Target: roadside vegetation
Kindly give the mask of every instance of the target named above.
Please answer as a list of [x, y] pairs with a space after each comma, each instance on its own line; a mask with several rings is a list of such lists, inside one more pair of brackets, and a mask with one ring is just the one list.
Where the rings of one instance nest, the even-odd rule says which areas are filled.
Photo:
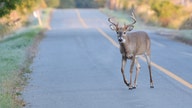
[[0, 92], [0, 108], [17, 108], [20, 104], [24, 104], [21, 100], [17, 100], [19, 95], [21, 95], [20, 91], [25, 84], [25, 78], [23, 75], [27, 72], [29, 72], [28, 68], [29, 66], [28, 56], [26, 52], [29, 47], [33, 44], [35, 36], [40, 32], [40, 28], [36, 27], [29, 27], [27, 31], [16, 34], [12, 37], [10, 37], [0, 42], [0, 62], [1, 60], [0, 67], [0, 83], [1, 87]]
[[[134, 9], [135, 12], [143, 22], [147, 24], [152, 25], [170, 28], [177, 29], [184, 29], [183, 27], [186, 21], [189, 23], [191, 23], [190, 21], [192, 12], [192, 1], [188, 0], [185, 0], [185, 2], [182, 0], [110, 0], [109, 2], [108, 0], [106, 7], [111, 10], [120, 10], [126, 12], [132, 10], [130, 9]], [[189, 26], [190, 24], [189, 25], [188, 23], [188, 28], [185, 27], [185, 29], [191, 29]]]
[[59, 3], [58, 8], [95, 8], [104, 7], [105, 4], [107, 0], [58, 0], [60, 1], [60, 5]]
[[[162, 35], [160, 36], [164, 36], [170, 39], [171, 39], [181, 42], [191, 45], [192, 45], [192, 30], [188, 29], [181, 29], [181, 30], [169, 28], [165, 28], [165, 27], [149, 25], [145, 23], [140, 19], [138, 15], [136, 15], [137, 23], [135, 25], [134, 30], [150, 30], [156, 33]], [[113, 18], [113, 19], [121, 24], [127, 23], [126, 24], [132, 23], [130, 22], [132, 21], [129, 16], [131, 15], [131, 11], [127, 12], [122, 11], [120, 10], [116, 11], [114, 10], [110, 10], [106, 8], [100, 10], [102, 11], [102, 12], [106, 14], [110, 17]]]
[[[38, 42], [40, 41], [43, 35], [44, 28], [49, 28], [48, 21], [49, 23], [49, 16], [51, 12], [51, 9], [44, 9], [48, 7], [57, 8], [105, 8], [101, 10], [110, 16], [123, 23], [129, 23], [128, 17], [130, 14], [130, 10], [134, 9], [137, 19], [136, 29], [147, 29], [153, 30], [160, 34], [192, 45], [192, 5], [191, 0], [2, 0], [0, 3], [0, 68], [0, 108], [20, 108], [24, 106], [25, 102], [21, 98], [21, 92], [23, 88], [26, 83], [26, 78], [25, 74], [30, 72], [29, 67], [35, 54]], [[34, 17], [34, 12], [38, 13], [41, 20], [41, 25], [37, 17], [39, 16]]]
[[[0, 108], [21, 108], [26, 105], [25, 104], [21, 97], [22, 93], [21, 92], [26, 83], [27, 78], [26, 73], [30, 73], [30, 71], [29, 67], [36, 52], [38, 43], [42, 38], [43, 36], [43, 31], [48, 28], [49, 17], [52, 9], [42, 9], [47, 6], [46, 5], [40, 0], [33, 0], [35, 1], [27, 0], [14, 0], [13, 2], [8, 0], [4, 0], [3, 2], [0, 2], [0, 9], [2, 9], [0, 16], [0, 71]], [[39, 25], [38, 19], [33, 16], [33, 10], [38, 10], [40, 13], [41, 23], [43, 24]], [[10, 7], [5, 4], [9, 3]], [[43, 4], [39, 2], [41, 1]], [[38, 2], [39, 4], [35, 4]]]
[[[37, 20], [33, 19], [32, 25], [28, 25], [27, 27], [21, 29], [16, 32], [15, 32], [4, 39], [0, 41], [0, 62], [1, 60], [0, 67], [0, 108], [20, 108], [25, 105], [24, 101], [19, 97], [22, 95], [21, 92], [26, 83], [26, 73], [30, 73], [29, 67], [31, 63], [33, 58], [35, 55], [38, 42], [42, 39], [43, 35], [43, 32], [47, 26], [41, 26], [37, 25]], [[44, 10], [44, 15], [42, 19], [44, 25], [48, 25], [47, 24], [49, 20], [49, 14], [51, 11], [49, 8], [48, 10]]]
[[130, 18], [127, 16], [131, 14], [131, 10], [133, 9], [137, 19], [136, 30], [138, 26], [140, 30], [141, 29], [146, 29], [146, 28], [154, 31], [163, 36], [182, 42], [192, 45], [192, 1], [188, 0], [185, 1], [181, 0], [131, 0], [111, 0], [106, 3], [106, 8], [102, 9], [102, 11], [110, 16], [117, 18], [118, 21], [126, 22], [128, 23], [127, 19]]

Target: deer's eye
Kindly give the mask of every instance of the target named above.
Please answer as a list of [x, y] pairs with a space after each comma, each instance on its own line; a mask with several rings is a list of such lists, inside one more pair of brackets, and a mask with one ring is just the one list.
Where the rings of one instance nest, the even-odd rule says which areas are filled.
[[123, 34], [126, 34], [126, 32], [123, 32]]
[[116, 33], [119, 34], [119, 32]]

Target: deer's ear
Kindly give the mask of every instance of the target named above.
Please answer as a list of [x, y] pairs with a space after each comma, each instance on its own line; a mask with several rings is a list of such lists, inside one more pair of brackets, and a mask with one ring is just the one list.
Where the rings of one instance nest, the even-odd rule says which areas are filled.
[[115, 25], [111, 24], [109, 26], [111, 30], [116, 31], [117, 29], [117, 27]]
[[134, 27], [133, 25], [130, 25], [127, 27], [127, 31], [132, 31]]

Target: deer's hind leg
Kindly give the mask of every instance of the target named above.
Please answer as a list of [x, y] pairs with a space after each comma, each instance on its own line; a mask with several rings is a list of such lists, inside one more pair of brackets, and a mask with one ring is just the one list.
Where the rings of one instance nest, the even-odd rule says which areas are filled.
[[150, 88], [154, 88], [152, 77], [151, 64], [150, 55], [145, 54], [145, 55], [147, 62], [149, 71], [150, 81]]
[[134, 82], [133, 89], [136, 89], [138, 76], [140, 71], [141, 66], [140, 65], [137, 58], [135, 58], [136, 69], [136, 73]]

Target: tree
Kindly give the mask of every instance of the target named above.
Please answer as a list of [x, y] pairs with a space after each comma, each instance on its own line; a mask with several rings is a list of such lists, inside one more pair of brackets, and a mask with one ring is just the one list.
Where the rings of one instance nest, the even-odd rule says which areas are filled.
[[94, 7], [94, 2], [93, 4], [94, 0], [75, 0], [76, 4], [76, 7], [79, 8], [89, 8]]
[[10, 13], [12, 9], [13, 10], [16, 9], [17, 5], [19, 5], [21, 2], [21, 0], [1, 0], [0, 5], [0, 17], [2, 17]]
[[162, 24], [162, 26], [168, 26], [170, 22], [171, 21], [173, 20], [182, 14], [181, 10], [181, 6], [175, 5], [171, 2], [169, 1], [156, 1], [152, 3], [151, 8], [156, 12], [157, 16], [158, 18], [159, 16], [159, 20]]

